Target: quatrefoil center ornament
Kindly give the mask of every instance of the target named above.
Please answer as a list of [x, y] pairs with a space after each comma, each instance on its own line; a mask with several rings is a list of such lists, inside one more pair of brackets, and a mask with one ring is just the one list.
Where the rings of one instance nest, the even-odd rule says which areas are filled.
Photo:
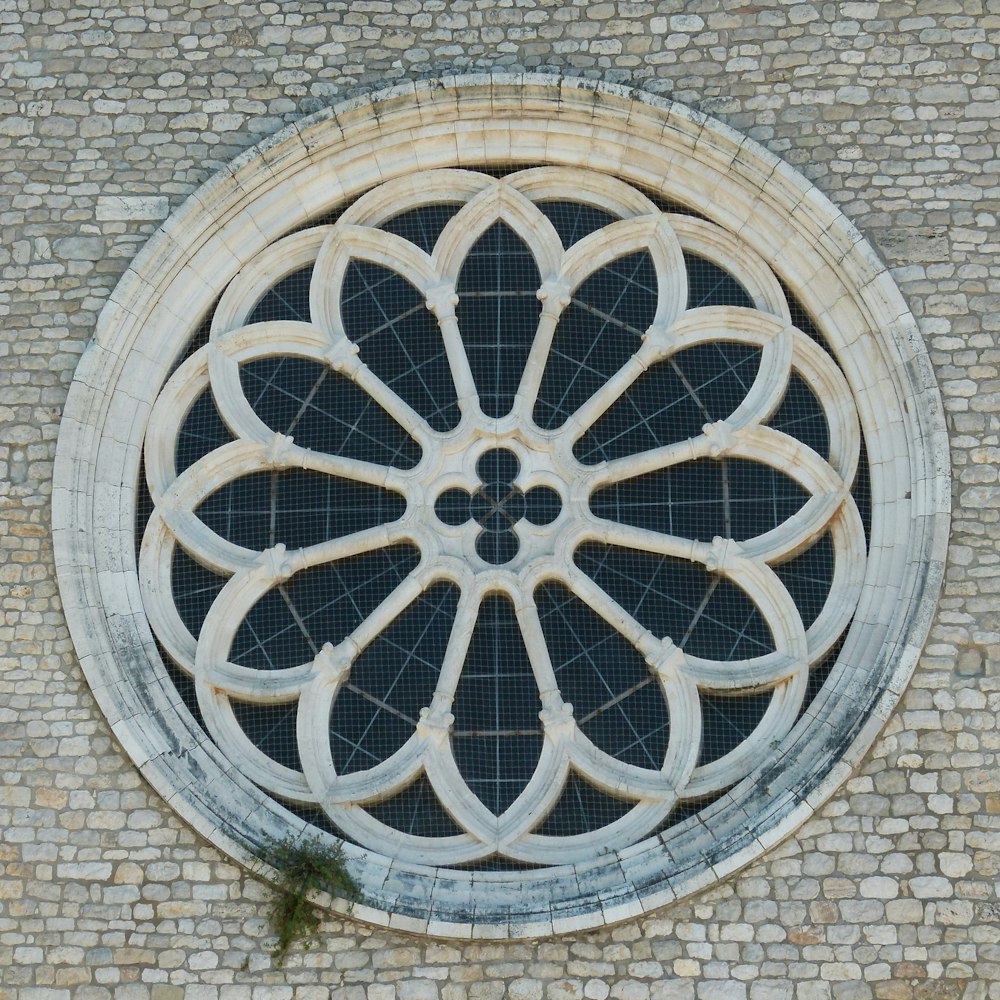
[[435, 505], [435, 513], [444, 524], [459, 526], [473, 520], [481, 526], [476, 542], [476, 551], [483, 560], [493, 565], [502, 565], [512, 560], [519, 551], [520, 543], [514, 527], [524, 518], [534, 525], [548, 525], [560, 514], [562, 502], [557, 492], [551, 488], [539, 486], [524, 492], [514, 483], [521, 466], [513, 452], [503, 448], [495, 448], [483, 453], [475, 468], [481, 484], [472, 494], [461, 488], [452, 488], [442, 492]]

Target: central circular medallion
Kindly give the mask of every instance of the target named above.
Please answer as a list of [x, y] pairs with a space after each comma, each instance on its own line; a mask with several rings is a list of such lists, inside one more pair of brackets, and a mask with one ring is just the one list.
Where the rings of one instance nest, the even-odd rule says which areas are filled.
[[471, 506], [472, 517], [488, 532], [497, 533], [511, 531], [525, 513], [525, 495], [509, 481], [499, 480], [485, 483], [472, 497]]
[[481, 484], [471, 495], [461, 488], [450, 488], [441, 493], [435, 505], [435, 513], [442, 522], [451, 526], [459, 526], [472, 519], [482, 528], [475, 542], [477, 554], [486, 562], [493, 565], [507, 564], [517, 555], [521, 544], [515, 528], [524, 517], [533, 525], [548, 525], [558, 517], [562, 506], [558, 492], [547, 486], [537, 486], [525, 493], [514, 483], [521, 467], [515, 453], [503, 448], [495, 448], [483, 453], [475, 466]]

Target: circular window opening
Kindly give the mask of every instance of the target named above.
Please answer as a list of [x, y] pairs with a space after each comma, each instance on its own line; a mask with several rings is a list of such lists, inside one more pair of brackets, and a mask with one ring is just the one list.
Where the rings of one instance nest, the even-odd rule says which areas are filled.
[[[367, 919], [438, 933], [519, 936], [596, 925], [645, 911], [734, 868], [800, 823], [831, 792], [873, 737], [927, 627], [913, 610], [934, 601], [944, 474], [926, 475], [941, 432], [937, 395], [899, 359], [904, 348], [926, 365], [885, 272], [879, 271], [844, 219], [785, 167], [746, 144], [747, 162], [767, 166], [764, 203], [725, 150], [723, 128], [648, 103], [626, 121], [609, 95], [582, 87], [551, 113], [541, 153], [523, 119], [526, 103], [553, 99], [549, 82], [513, 87], [488, 118], [480, 107], [482, 86], [457, 87], [450, 94], [471, 146], [445, 147], [424, 103], [387, 98], [386, 115], [322, 116], [272, 145], [290, 161], [281, 170], [251, 155], [223, 183], [180, 213], [171, 233], [236, 203], [259, 212], [214, 228], [210, 263], [184, 249], [173, 271], [152, 249], [134, 265], [146, 310], [109, 308], [101, 330], [145, 381], [132, 384], [81, 379], [75, 391], [134, 405], [134, 384], [151, 386], [120, 458], [119, 507], [132, 521], [95, 537], [95, 565], [117, 559], [116, 602], [94, 610], [114, 630], [115, 609], [134, 600], [131, 635], [89, 670], [105, 672], [93, 685], [106, 702], [140, 688], [142, 711], [114, 715], [115, 731], [159, 788], [172, 792], [184, 812], [233, 854], [250, 854], [265, 838], [312, 830], [343, 839], [366, 901], [354, 908]], [[582, 156], [574, 113], [604, 116], [603, 153]], [[354, 165], [353, 186], [334, 197], [295, 168], [298, 157], [320, 176]], [[919, 596], [888, 586], [891, 572], [931, 579]], [[99, 447], [123, 432], [109, 423], [84, 428]], [[622, 151], [660, 137], [637, 168]], [[380, 122], [377, 164], [359, 141]], [[671, 142], [684, 144], [694, 165], [678, 168]]]

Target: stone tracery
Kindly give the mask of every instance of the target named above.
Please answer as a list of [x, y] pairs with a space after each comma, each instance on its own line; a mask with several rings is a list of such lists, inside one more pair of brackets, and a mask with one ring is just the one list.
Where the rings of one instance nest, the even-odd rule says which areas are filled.
[[[848, 385], [828, 354], [792, 325], [785, 295], [765, 264], [737, 240], [706, 221], [664, 213], [634, 188], [578, 168], [527, 169], [500, 180], [471, 170], [443, 170], [387, 182], [356, 201], [334, 225], [304, 230], [267, 247], [230, 283], [215, 313], [210, 342], [179, 367], [154, 408], [146, 448], [147, 477], [155, 508], [143, 541], [140, 572], [149, 619], [171, 657], [195, 679], [201, 712], [215, 740], [247, 776], [278, 797], [318, 805], [353, 840], [405, 861], [451, 866], [499, 854], [536, 865], [588, 860], [600, 850], [628, 847], [654, 831], [680, 799], [701, 797], [730, 786], [749, 773], [764, 747], [786, 736], [802, 706], [810, 668], [827, 654], [851, 620], [865, 572], [865, 534], [850, 491], [859, 459], [861, 436]], [[452, 750], [453, 705], [479, 609], [488, 595], [505, 595], [514, 608], [539, 694], [544, 742], [533, 776], [512, 804], [498, 815], [472, 793]], [[547, 582], [563, 586], [638, 650], [659, 687], [671, 722], [665, 755], [657, 768], [638, 767], [604, 751], [583, 733], [553, 671], [534, 594]], [[406, 743], [373, 767], [339, 775], [330, 749], [329, 714], [358, 657], [418, 596], [442, 580], [461, 590], [436, 688]], [[762, 655], [727, 660], [693, 655], [679, 641], [636, 619], [573, 560], [581, 546], [594, 543], [691, 562], [739, 587], [765, 619], [775, 648]], [[690, 462], [738, 459], [782, 470], [809, 496], [798, 512], [753, 538], [691, 539], [596, 515], [592, 498], [600, 491]], [[364, 620], [338, 643], [326, 642], [311, 660], [262, 671], [230, 660], [239, 623], [267, 592], [309, 568], [400, 545], [413, 546], [420, 561]], [[761, 353], [757, 374], [735, 410], [686, 439], [592, 463], [578, 460], [573, 447], [647, 372], [686, 349], [721, 342], [748, 345]], [[393, 492], [407, 501], [399, 519], [304, 547], [251, 550], [226, 539], [198, 519], [198, 505], [219, 488], [259, 471], [297, 468]], [[240, 366], [271, 356], [308, 359], [353, 382], [417, 442], [421, 459], [406, 469], [303, 446], [260, 419], [241, 381]], [[656, 276], [656, 310], [632, 356], [556, 427], [538, 426], [536, 407], [561, 317], [584, 281], [635, 251], [648, 254]], [[437, 427], [366, 365], [345, 328], [341, 302], [346, 274], [355, 259], [391, 269], [417, 289], [438, 324], [459, 414], [453, 426]], [[497, 415], [485, 407], [456, 312], [460, 274], [478, 238], [501, 221], [526, 244], [539, 271], [539, 317], [508, 412]], [[770, 702], [754, 732], [722, 757], [699, 765], [701, 715], [698, 689], [716, 692], [769, 691]], [[558, 838], [536, 833], [573, 773], [631, 804], [626, 814], [600, 829]], [[423, 773], [461, 832], [450, 837], [419, 837], [388, 828], [362, 807], [395, 795]], [[500, 496], [491, 513], [505, 519], [503, 550], [482, 550], [484, 516], [442, 519], [439, 500], [450, 495], [481, 496], [486, 478], [526, 501], [546, 490], [561, 501], [554, 517], [509, 516]], [[299, 771], [277, 762], [255, 745], [234, 717], [229, 696], [266, 705], [297, 701]], [[805, 549], [828, 531], [836, 552], [828, 596], [809, 627], [773, 567]], [[173, 605], [169, 568], [175, 544], [227, 579], [196, 640]], [[784, 399], [792, 373], [824, 388], [820, 400], [829, 434], [828, 457], [766, 424]], [[683, 251], [709, 255], [740, 278], [755, 307], [716, 306], [688, 309]], [[234, 439], [178, 473], [175, 442], [191, 404], [208, 389]], [[294, 268], [313, 263], [309, 321], [247, 322], [258, 299]], [[462, 202], [429, 253], [381, 226], [399, 212], [445, 202]], [[538, 203], [558, 196], [605, 211], [615, 220], [566, 247]], [[489, 479], [482, 466], [498, 453], [512, 455], [515, 468]]]

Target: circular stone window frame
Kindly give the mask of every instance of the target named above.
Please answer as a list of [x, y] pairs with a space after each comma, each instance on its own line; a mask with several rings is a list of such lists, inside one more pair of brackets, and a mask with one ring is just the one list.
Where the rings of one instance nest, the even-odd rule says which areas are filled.
[[403, 863], [347, 843], [344, 855], [364, 894], [364, 902], [323, 899], [333, 911], [399, 930], [456, 938], [527, 938], [590, 929], [638, 917], [712, 884], [757, 859], [810, 818], [858, 766], [897, 704], [927, 638], [942, 585], [950, 521], [950, 462], [942, 401], [915, 321], [877, 253], [843, 214], [801, 175], [756, 143], [702, 113], [631, 89], [572, 78], [494, 74], [406, 84], [347, 101], [308, 117], [249, 150], [195, 191], [140, 252], [116, 286], [74, 376], [60, 429], [53, 486], [53, 533], [61, 598], [82, 669], [119, 743], [170, 807], [223, 853], [257, 870], [263, 843], [307, 830], [307, 824], [241, 775], [194, 721], [168, 677], [142, 606], [135, 556], [136, 486], [151, 405], [198, 325], [235, 274], [276, 239], [386, 181], [418, 170], [532, 163], [587, 167], [690, 207], [737, 235], [772, 266], [821, 329], [852, 388], [868, 450], [873, 506], [866, 577], [854, 620], [832, 673], [799, 722], [752, 774], [699, 813], [663, 833], [586, 863], [518, 872], [439, 869]]

